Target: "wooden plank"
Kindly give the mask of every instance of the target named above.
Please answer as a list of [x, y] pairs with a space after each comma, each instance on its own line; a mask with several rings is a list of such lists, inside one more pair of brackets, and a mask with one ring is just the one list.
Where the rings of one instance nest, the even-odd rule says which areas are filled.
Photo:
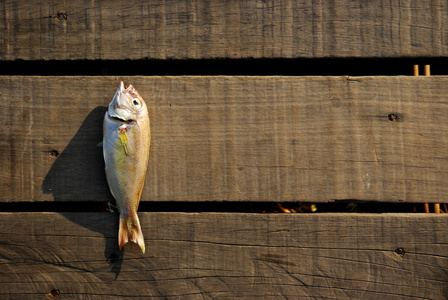
[[[343, 200], [430, 202], [446, 202], [448, 198], [448, 135], [446, 95], [448, 77], [427, 77], [148, 77], [126, 77], [121, 79], [136, 86], [149, 104], [152, 126], [150, 164], [142, 201], [302, 201], [323, 202]], [[102, 149], [96, 146], [102, 140], [102, 118], [119, 82], [115, 77], [0, 77], [0, 118], [5, 126], [0, 133], [0, 201], [111, 201], [103, 169]]]
[[262, 58], [370, 57], [448, 57], [445, 29], [448, 25], [447, 4], [443, 1], [382, 0], [378, 1], [347, 0], [327, 1], [286, 0], [278, 1], [251, 0], [247, 1], [165, 0], [137, 1], [58, 1], [15, 0], [4, 2], [0, 7], [0, 60], [27, 60], [140, 59]]
[[446, 270], [448, 262], [448, 238], [446, 234], [448, 219], [445, 215], [405, 214], [231, 214], [140, 213], [148, 253], [142, 254], [135, 244], [126, 245], [121, 253], [117, 248], [118, 216], [107, 213], [0, 213], [0, 295], [2, 299], [36, 299], [58, 288], [61, 298], [90, 298], [97, 295], [107, 300], [114, 297], [139, 298], [198, 298], [202, 296], [207, 299], [234, 298], [354, 299], [445, 299], [447, 295], [448, 276]]

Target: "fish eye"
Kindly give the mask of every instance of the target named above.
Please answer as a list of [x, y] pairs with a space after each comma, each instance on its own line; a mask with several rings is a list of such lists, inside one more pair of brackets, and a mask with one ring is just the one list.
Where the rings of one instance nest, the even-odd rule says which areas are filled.
[[140, 106], [140, 101], [136, 99], [133, 99], [133, 105], [136, 106]]

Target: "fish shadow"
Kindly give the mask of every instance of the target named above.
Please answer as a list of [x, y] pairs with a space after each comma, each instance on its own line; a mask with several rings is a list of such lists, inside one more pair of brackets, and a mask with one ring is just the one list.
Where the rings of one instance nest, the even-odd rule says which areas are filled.
[[[111, 214], [106, 211], [106, 205], [108, 201], [116, 203], [109, 190], [104, 170], [104, 161], [102, 151], [102, 147], [97, 145], [102, 141], [103, 134], [102, 129], [103, 120], [107, 107], [99, 106], [91, 111], [65, 149], [59, 154], [55, 149], [51, 153], [56, 159], [44, 179], [42, 186], [42, 192], [46, 194], [52, 194], [54, 201], [62, 203], [63, 210], [68, 210], [60, 213], [69, 220], [90, 230], [101, 233], [106, 238], [106, 244], [104, 252], [105, 260], [110, 266], [116, 280], [122, 268], [123, 252], [118, 249], [118, 214]], [[93, 211], [104, 212], [104, 214], [88, 213]]]

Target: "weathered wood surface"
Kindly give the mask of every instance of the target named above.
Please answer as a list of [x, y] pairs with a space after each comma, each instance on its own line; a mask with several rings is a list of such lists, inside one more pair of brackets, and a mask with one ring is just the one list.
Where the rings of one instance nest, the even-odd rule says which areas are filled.
[[58, 1], [15, 0], [4, 2], [0, 7], [0, 59], [8, 60], [23, 59], [28, 60], [135, 59], [269, 58], [364, 57], [410, 57], [415, 56], [448, 57], [445, 29], [448, 25], [447, 3], [443, 1], [384, 0], [380, 1], [345, 0], [329, 1], [284, 0], [218, 1], [157, 0], [149, 1]]
[[[447, 115], [448, 77], [165, 77], [126, 77], [121, 79], [136, 86], [149, 104], [152, 126], [150, 164], [142, 201], [305, 201], [322, 202], [351, 199], [380, 201], [443, 202], [448, 201], [448, 130]], [[105, 110], [118, 85], [118, 79], [114, 77], [0, 77], [0, 115], [3, 125], [0, 135], [0, 201], [90, 201], [111, 199], [105, 179], [102, 149], [96, 146], [102, 140], [102, 121]], [[399, 117], [395, 122], [387, 119], [391, 112]]]
[[362, 215], [358, 214], [226, 214], [140, 213], [148, 253], [142, 254], [135, 244], [127, 244], [121, 253], [117, 248], [117, 214], [100, 213], [0, 213], [0, 298], [5, 299], [32, 299], [41, 298], [54, 289], [59, 289], [61, 299], [99, 297], [109, 299], [117, 296], [136, 299], [150, 297], [174, 299], [258, 298], [325, 299], [446, 299], [448, 295], [448, 276], [446, 270], [448, 263], [448, 219], [445, 215], [403, 214]]

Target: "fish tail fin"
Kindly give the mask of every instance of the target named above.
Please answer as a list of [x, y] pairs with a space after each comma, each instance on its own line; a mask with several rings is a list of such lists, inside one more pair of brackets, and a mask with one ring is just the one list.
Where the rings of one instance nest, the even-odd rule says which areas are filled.
[[140, 224], [139, 219], [137, 213], [133, 213], [133, 214], [126, 216], [120, 214], [119, 227], [119, 246], [120, 250], [129, 240], [139, 245], [143, 253], [145, 253], [145, 247], [144, 238], [142, 233]]

